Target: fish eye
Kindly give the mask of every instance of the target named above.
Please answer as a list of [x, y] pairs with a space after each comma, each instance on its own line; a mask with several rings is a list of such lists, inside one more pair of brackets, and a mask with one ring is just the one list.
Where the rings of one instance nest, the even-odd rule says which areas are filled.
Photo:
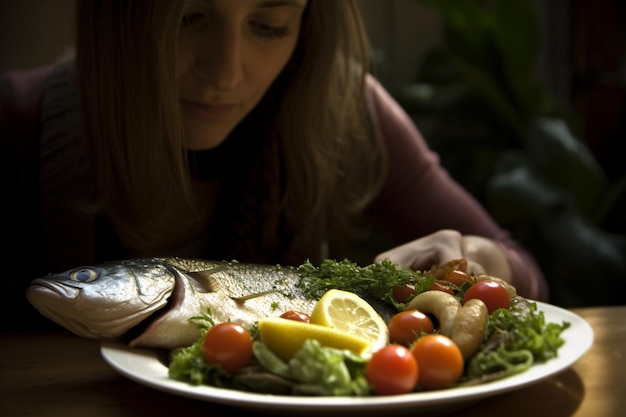
[[99, 277], [99, 273], [97, 270], [90, 268], [80, 268], [74, 270], [69, 274], [69, 278], [74, 281], [79, 282], [91, 282], [95, 280]]

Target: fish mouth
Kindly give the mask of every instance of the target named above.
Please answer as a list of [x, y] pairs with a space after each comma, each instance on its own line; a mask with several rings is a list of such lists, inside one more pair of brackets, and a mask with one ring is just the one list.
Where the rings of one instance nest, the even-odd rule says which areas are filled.
[[128, 329], [146, 317], [139, 314], [133, 315], [121, 312], [116, 316], [111, 315], [113, 309], [106, 309], [107, 314], [103, 314], [103, 306], [86, 302], [81, 288], [71, 286], [40, 278], [33, 280], [26, 292], [26, 297], [30, 304], [43, 315], [81, 337], [106, 341], [113, 341], [121, 339]]
[[57, 323], [62, 325], [79, 336], [89, 338], [93, 337], [93, 332], [80, 320], [81, 312], [75, 308], [79, 303], [81, 293], [80, 289], [56, 283], [56, 282], [43, 279], [34, 279], [26, 292], [26, 297], [30, 304], [42, 314]]
[[[80, 289], [65, 285], [58, 284], [54, 281], [39, 278], [32, 281], [26, 293], [27, 297], [30, 302], [34, 294], [44, 294], [50, 297], [62, 299], [66, 301], [70, 300], [74, 300], [80, 295]], [[34, 301], [39, 300], [36, 297]]]

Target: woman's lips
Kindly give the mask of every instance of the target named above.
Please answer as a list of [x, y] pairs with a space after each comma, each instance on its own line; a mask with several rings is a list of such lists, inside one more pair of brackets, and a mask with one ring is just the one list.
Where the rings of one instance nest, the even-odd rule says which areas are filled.
[[220, 119], [230, 114], [235, 109], [236, 105], [232, 104], [220, 103], [213, 104], [205, 103], [193, 102], [182, 100], [183, 107], [188, 114], [197, 119], [204, 121], [210, 121]]

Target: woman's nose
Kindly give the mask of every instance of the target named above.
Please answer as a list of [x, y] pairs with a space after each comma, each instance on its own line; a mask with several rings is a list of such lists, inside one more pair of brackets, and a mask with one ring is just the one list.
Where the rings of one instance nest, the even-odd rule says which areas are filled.
[[200, 41], [198, 46], [199, 50], [198, 57], [195, 64], [197, 76], [205, 82], [210, 83], [217, 91], [227, 91], [233, 88], [239, 84], [243, 77], [243, 67], [241, 37], [235, 30], [222, 29], [220, 30], [215, 30]]

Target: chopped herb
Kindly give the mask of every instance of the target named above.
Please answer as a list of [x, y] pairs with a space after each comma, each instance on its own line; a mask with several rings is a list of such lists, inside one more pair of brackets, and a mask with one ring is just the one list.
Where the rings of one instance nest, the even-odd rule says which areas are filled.
[[304, 296], [310, 299], [319, 299], [328, 289], [340, 289], [371, 297], [399, 308], [404, 306], [395, 300], [392, 294], [393, 288], [409, 284], [414, 286], [418, 293], [428, 289], [434, 280], [434, 277], [424, 275], [420, 272], [408, 269], [386, 260], [363, 267], [359, 266], [355, 263], [346, 259], [340, 261], [325, 259], [318, 268], [313, 265], [308, 261], [299, 266], [296, 271], [302, 276], [298, 286], [303, 289]]

